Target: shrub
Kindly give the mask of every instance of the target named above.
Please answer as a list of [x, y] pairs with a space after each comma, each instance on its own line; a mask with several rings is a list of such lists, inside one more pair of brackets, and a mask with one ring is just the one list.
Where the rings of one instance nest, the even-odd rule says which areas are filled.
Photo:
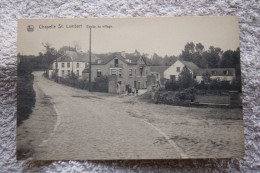
[[181, 101], [189, 100], [194, 101], [195, 99], [195, 89], [193, 88], [190, 88], [186, 89], [177, 93], [176, 92], [175, 99]]
[[32, 110], [35, 104], [35, 92], [33, 89], [33, 83], [34, 77], [31, 73], [33, 68], [31, 63], [29, 60], [21, 59], [20, 63], [18, 65], [17, 76], [18, 74], [17, 85], [17, 126], [19, 126], [23, 121], [24, 120], [28, 119], [29, 116], [32, 112]]

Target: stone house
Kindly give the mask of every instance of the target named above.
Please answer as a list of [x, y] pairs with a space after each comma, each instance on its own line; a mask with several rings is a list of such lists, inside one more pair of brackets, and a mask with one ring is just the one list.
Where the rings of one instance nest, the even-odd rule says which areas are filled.
[[[147, 88], [146, 81], [147, 83], [147, 76], [150, 75], [150, 66], [147, 65], [143, 57], [141, 56], [128, 56], [124, 54], [116, 53], [107, 54], [109, 55], [104, 58], [100, 59], [99, 59], [92, 63], [91, 68], [91, 73], [92, 71], [91, 77], [93, 82], [97, 78], [103, 76], [116, 76], [116, 78], [120, 92], [124, 92], [127, 88], [128, 86], [138, 88]], [[88, 78], [89, 72], [88, 66], [84, 71], [83, 74], [87, 78]]]

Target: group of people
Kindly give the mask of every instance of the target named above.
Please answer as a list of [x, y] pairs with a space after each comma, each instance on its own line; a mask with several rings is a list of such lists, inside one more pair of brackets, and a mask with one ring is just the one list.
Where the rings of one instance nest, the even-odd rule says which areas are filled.
[[131, 95], [136, 96], [134, 95], [138, 96], [138, 89], [134, 87], [130, 87], [130, 85], [127, 89], [127, 95]]
[[[138, 96], [138, 88], [132, 87], [130, 85], [126, 85], [126, 94], [129, 95]], [[120, 94], [121, 94], [121, 84], [119, 83], [117, 83], [117, 93]]]

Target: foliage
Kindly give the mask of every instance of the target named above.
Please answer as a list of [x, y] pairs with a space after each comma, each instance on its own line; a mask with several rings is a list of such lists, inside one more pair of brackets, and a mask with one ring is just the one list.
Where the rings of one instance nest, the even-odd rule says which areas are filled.
[[21, 58], [20, 61], [20, 63], [18, 65], [17, 76], [18, 74], [17, 85], [17, 125], [19, 126], [23, 121], [23, 120], [27, 119], [32, 112], [32, 110], [35, 104], [35, 93], [33, 89], [33, 83], [34, 77], [32, 74], [33, 66], [31, 62], [29, 60]]
[[203, 82], [207, 84], [210, 83], [211, 79], [210, 77], [212, 76], [210, 74], [207, 70], [206, 73], [202, 74], [202, 78]]
[[190, 71], [186, 68], [184, 68], [179, 75], [178, 80], [178, 82], [180, 89], [185, 89], [191, 87], [195, 87], [193, 86], [197, 85], [196, 79], [195, 81], [193, 78], [193, 76]]
[[231, 83], [228, 81], [221, 81], [217, 79], [213, 79], [208, 83], [202, 83], [195, 86], [196, 89], [203, 90], [214, 90], [223, 91], [236, 90], [240, 92], [241, 92], [241, 83], [237, 80], [232, 81]]
[[175, 98], [176, 100], [181, 101], [189, 100], [194, 101], [195, 99], [195, 90], [192, 86], [191, 88], [188, 88], [184, 90], [177, 93], [176, 92]]
[[[54, 81], [68, 86], [77, 88], [87, 90], [89, 90], [90, 85], [88, 80], [84, 79], [80, 79], [74, 72], [72, 72], [64, 78], [62, 77], [58, 77], [54, 72], [54, 75], [52, 75], [52, 80], [54, 80]], [[108, 92], [108, 77], [106, 76], [101, 76], [101, 77], [94, 78], [96, 79], [92, 82], [92, 91], [101, 92]]]
[[184, 90], [184, 89], [196, 86], [197, 84], [196, 80], [193, 79], [193, 76], [187, 68], [184, 68], [180, 74], [178, 78], [178, 80], [168, 80], [165, 85], [165, 89], [169, 91]]
[[94, 80], [92, 87], [92, 91], [101, 92], [108, 92], [108, 85], [109, 79], [108, 81], [108, 76], [102, 76], [95, 78], [95, 82]]
[[175, 80], [169, 80], [167, 81], [166, 81], [165, 85], [165, 89], [169, 91], [174, 91], [179, 90], [180, 87], [179, 86], [178, 82]]
[[159, 56], [158, 54], [154, 53], [151, 58], [148, 58], [147, 55], [144, 55], [146, 63], [149, 65], [154, 66], [169, 66], [173, 64], [178, 58], [175, 56], [170, 56], [166, 55], [163, 57]]
[[58, 51], [58, 52], [60, 55], [64, 55], [66, 51], [76, 51], [76, 49], [77, 48], [68, 46], [65, 46], [61, 47]]
[[194, 44], [196, 43], [191, 42], [186, 44], [184, 48], [184, 49], [180, 55], [179, 58], [186, 61], [190, 61], [196, 64], [198, 67], [203, 68], [238, 68], [237, 65], [240, 64], [240, 59], [239, 48], [236, 49], [238, 50], [232, 51], [233, 50], [228, 50], [224, 52], [219, 48], [212, 46], [211, 45], [207, 51], [201, 43]]

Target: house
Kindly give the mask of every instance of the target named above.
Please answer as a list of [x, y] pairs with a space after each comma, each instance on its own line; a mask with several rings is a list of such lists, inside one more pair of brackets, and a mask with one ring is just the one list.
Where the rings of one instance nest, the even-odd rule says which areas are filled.
[[[51, 68], [49, 71], [49, 76], [52, 76], [56, 71], [58, 77], [65, 77], [73, 72], [80, 78], [82, 77], [82, 73], [83, 71], [86, 67], [88, 65], [89, 57], [87, 53], [71, 51], [66, 51], [65, 53], [58, 58], [52, 63]], [[95, 55], [92, 61], [96, 61], [98, 59]]]
[[[97, 78], [98, 78], [102, 76], [115, 76], [118, 84], [119, 89], [120, 87], [120, 92], [124, 92], [127, 88], [128, 87], [143, 88], [147, 88], [146, 84], [147, 80], [147, 76], [150, 75], [150, 68], [146, 63], [144, 57], [140, 56], [134, 56], [130, 54], [120, 53], [111, 53], [97, 60], [91, 64], [91, 80], [93, 81]], [[87, 79], [89, 75], [89, 70], [88, 67], [83, 71], [84, 75]]]
[[177, 60], [177, 61], [164, 71], [164, 78], [169, 79], [175, 79], [177, 80], [179, 76], [179, 75], [183, 69], [183, 68], [187, 67], [185, 68], [189, 69], [192, 74], [199, 69], [200, 69], [197, 65], [191, 62], [187, 61], [185, 61]]
[[234, 79], [235, 81], [235, 69], [233, 68], [212, 68], [202, 69], [192, 62], [187, 61], [177, 60], [177, 61], [164, 71], [164, 78], [168, 79], [169, 80], [177, 80], [181, 72], [184, 68], [187, 68], [191, 73], [196, 81], [200, 83], [203, 81], [203, 75], [209, 72], [211, 80], [212, 79], [217, 79], [221, 81], [228, 81], [231, 83]]
[[169, 66], [150, 66], [151, 75], [155, 77], [155, 81], [161, 83], [159, 84], [163, 84], [164, 82], [164, 74], [165, 70], [169, 68]]

